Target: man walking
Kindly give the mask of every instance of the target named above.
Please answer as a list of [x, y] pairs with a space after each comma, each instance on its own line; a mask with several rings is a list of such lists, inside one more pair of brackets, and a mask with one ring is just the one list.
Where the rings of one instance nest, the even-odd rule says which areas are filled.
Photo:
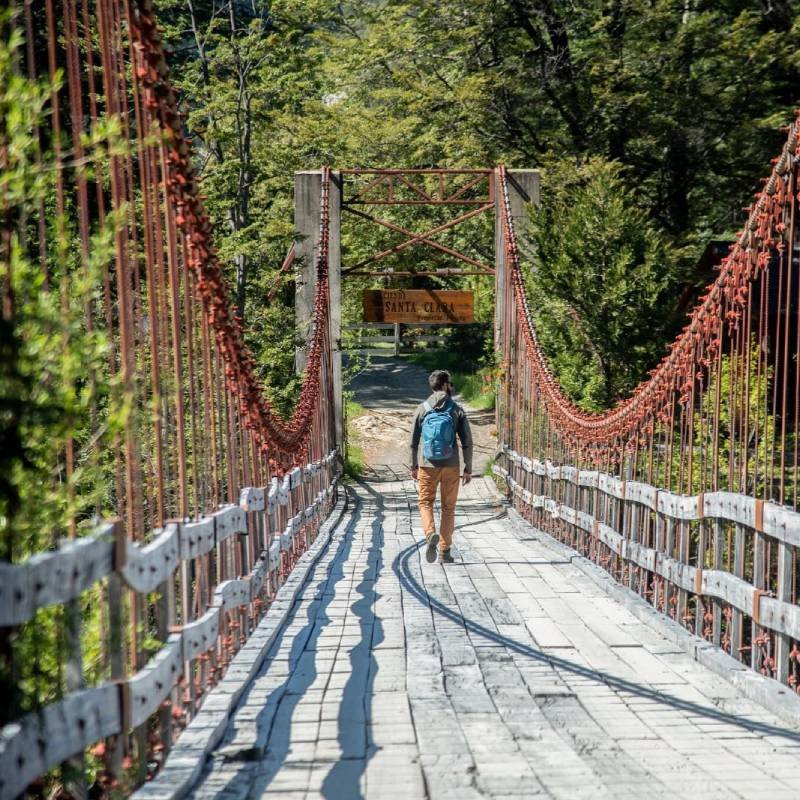
[[[443, 370], [434, 370], [429, 378], [432, 395], [417, 408], [412, 428], [411, 443], [411, 477], [418, 482], [420, 515], [426, 539], [426, 560], [432, 564], [436, 559], [438, 545], [440, 563], [445, 564], [454, 562], [451, 552], [455, 512], [460, 480], [465, 485], [471, 481], [473, 444], [469, 422], [463, 408], [452, 400], [453, 387], [449, 373]], [[441, 512], [440, 535], [436, 533], [433, 509], [437, 489], [441, 485]], [[460, 440], [464, 463], [463, 477], [460, 473], [460, 459], [455, 436]], [[423, 459], [420, 467], [418, 456], [420, 440], [423, 446]]]

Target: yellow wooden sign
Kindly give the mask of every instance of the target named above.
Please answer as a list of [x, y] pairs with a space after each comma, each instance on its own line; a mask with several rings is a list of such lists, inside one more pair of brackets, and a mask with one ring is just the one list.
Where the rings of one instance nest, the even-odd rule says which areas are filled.
[[363, 296], [364, 318], [365, 322], [462, 324], [474, 322], [474, 297], [471, 291], [414, 289], [406, 290], [365, 290]]

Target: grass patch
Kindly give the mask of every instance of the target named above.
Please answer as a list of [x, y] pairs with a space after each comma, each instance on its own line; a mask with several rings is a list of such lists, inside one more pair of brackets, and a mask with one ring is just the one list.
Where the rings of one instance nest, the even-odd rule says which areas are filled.
[[365, 408], [351, 398], [345, 398], [345, 422], [346, 426], [345, 445], [343, 464], [344, 474], [352, 478], [357, 478], [364, 474], [366, 463], [365, 453], [359, 442], [358, 432], [351, 425], [352, 421], [368, 412]]
[[476, 410], [489, 410], [494, 408], [495, 402], [495, 384], [489, 367], [485, 367], [473, 372], [465, 372], [459, 368], [464, 362], [462, 357], [452, 351], [440, 350], [427, 350], [405, 356], [411, 362], [430, 372], [436, 369], [443, 369], [450, 372], [456, 391], [467, 404]]
[[357, 478], [363, 475], [365, 470], [365, 455], [363, 450], [359, 445], [352, 442], [348, 439], [343, 466], [344, 474], [351, 478]]
[[367, 409], [351, 398], [345, 398], [345, 414], [347, 420], [354, 419], [367, 413]]

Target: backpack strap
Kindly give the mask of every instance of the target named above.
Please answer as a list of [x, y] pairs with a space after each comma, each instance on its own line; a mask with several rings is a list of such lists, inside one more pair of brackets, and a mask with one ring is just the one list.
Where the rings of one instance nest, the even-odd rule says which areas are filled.
[[[455, 402], [449, 397], [447, 403], [441, 410], [452, 414], [458, 423], [459, 416], [457, 412], [458, 408]], [[426, 400], [422, 404], [425, 410], [426, 414], [433, 412], [434, 408]]]
[[459, 421], [457, 412], [458, 408], [456, 404], [452, 399], [453, 398], [448, 398], [447, 403], [440, 410], [448, 413], [453, 417], [455, 422]]

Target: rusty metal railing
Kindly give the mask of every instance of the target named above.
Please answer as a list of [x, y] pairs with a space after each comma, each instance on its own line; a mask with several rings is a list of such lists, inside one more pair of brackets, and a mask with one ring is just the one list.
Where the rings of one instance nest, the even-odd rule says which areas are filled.
[[24, 440], [11, 489], [18, 494], [15, 508], [0, 510], [0, 667], [19, 687], [3, 713], [13, 717], [0, 736], [0, 797], [15, 796], [33, 781], [72, 783], [75, 794], [84, 794], [90, 780], [100, 789], [128, 790], [157, 772], [171, 746], [270, 606], [277, 590], [317, 532], [335, 497], [338, 468], [333, 411], [328, 312], [329, 173], [323, 173], [314, 316], [300, 398], [289, 420], [282, 419], [267, 398], [224, 279], [149, 0], [28, 0], [0, 19], [0, 32], [9, 52], [3, 77], [18, 93], [20, 116], [0, 121], [0, 168], [4, 182], [0, 211], [1, 321], [13, 344], [8, 369], [17, 369], [26, 407], [19, 410], [23, 430], [30, 413], [44, 415], [49, 438]]
[[592, 558], [663, 612], [750, 666], [800, 691], [800, 610], [798, 592], [800, 534], [798, 458], [800, 454], [800, 264], [796, 223], [800, 122], [789, 127], [786, 144], [750, 210], [743, 229], [668, 355], [631, 396], [604, 414], [591, 414], [578, 408], [563, 394], [540, 348], [528, 302], [503, 167], [498, 174], [507, 275], [498, 349], [503, 359], [497, 414], [500, 449], [496, 472], [508, 481], [515, 504], [530, 521]]

